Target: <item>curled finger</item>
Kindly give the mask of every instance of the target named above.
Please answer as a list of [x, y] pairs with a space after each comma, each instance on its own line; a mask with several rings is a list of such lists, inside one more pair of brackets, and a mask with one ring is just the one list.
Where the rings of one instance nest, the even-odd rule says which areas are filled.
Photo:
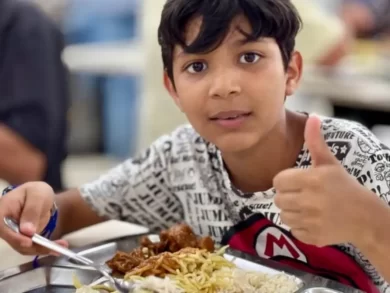
[[302, 229], [304, 228], [302, 220], [302, 214], [298, 212], [285, 211], [281, 211], [280, 216], [281, 220], [284, 225], [286, 225], [292, 229]]
[[301, 208], [299, 192], [277, 192], [276, 197], [275, 195], [274, 201], [276, 206], [283, 211], [298, 212], [300, 212]]

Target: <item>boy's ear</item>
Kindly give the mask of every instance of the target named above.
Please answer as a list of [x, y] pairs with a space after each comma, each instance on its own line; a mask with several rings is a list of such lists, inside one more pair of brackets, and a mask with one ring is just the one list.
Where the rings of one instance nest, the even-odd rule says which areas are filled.
[[180, 110], [183, 112], [181, 105], [180, 100], [178, 96], [174, 85], [166, 70], [164, 70], [163, 81], [164, 81], [164, 85], [166, 89]]
[[286, 91], [286, 96], [290, 96], [294, 94], [298, 87], [301, 79], [303, 67], [303, 60], [302, 56], [298, 51], [294, 51], [287, 69]]

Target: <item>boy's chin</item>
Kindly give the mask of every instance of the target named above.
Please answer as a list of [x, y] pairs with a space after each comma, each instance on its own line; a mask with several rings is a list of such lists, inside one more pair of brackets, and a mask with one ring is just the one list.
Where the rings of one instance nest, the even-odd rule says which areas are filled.
[[218, 148], [222, 153], [241, 153], [249, 151], [255, 148], [258, 144], [260, 140], [259, 137], [252, 133], [251, 134], [247, 133], [240, 134], [236, 133], [236, 134], [227, 135], [220, 137], [216, 138], [213, 142]]

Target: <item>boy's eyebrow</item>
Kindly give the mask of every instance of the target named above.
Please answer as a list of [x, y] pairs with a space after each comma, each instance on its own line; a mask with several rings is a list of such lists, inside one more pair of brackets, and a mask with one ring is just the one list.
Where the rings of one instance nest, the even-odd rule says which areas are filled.
[[[252, 40], [252, 39], [245, 38], [239, 39], [233, 42], [233, 45], [236, 46], [240, 46], [251, 43], [267, 43], [267, 41], [265, 38], [261, 37], [260, 38]], [[201, 55], [203, 54], [189, 53], [185, 52], [183, 49], [179, 49], [181, 50], [176, 54], [176, 58], [182, 58], [187, 57], [191, 55]]]

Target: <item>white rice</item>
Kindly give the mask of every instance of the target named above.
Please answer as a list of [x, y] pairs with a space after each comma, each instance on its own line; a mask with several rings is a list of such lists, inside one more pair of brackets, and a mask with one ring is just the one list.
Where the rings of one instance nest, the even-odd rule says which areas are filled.
[[[294, 293], [299, 289], [298, 285], [292, 277], [283, 273], [272, 275], [256, 272], [249, 272], [245, 270], [236, 268], [237, 269], [231, 269], [228, 268], [221, 270], [221, 278], [223, 278], [226, 284], [226, 288], [218, 291], [217, 293], [276, 293], [274, 292], [283, 293]], [[177, 287], [175, 281], [168, 278], [162, 279], [154, 277], [148, 277], [141, 281], [137, 281], [138, 290], [134, 291], [137, 293], [145, 292], [154, 291], [161, 293], [186, 293], [183, 289]], [[218, 271], [216, 275], [219, 279]], [[222, 277], [223, 274], [226, 277]]]
[[[276, 293], [274, 292], [283, 293], [294, 293], [299, 289], [298, 285], [294, 279], [290, 276], [283, 273], [272, 275], [256, 272], [249, 272], [242, 269], [232, 269], [231, 272], [232, 276], [230, 280], [231, 284], [231, 288], [225, 289], [220, 291], [219, 293]], [[226, 281], [230, 281], [228, 279]]]
[[[298, 285], [292, 277], [283, 273], [272, 275], [256, 272], [249, 272], [245, 270], [237, 268], [232, 269], [228, 268], [221, 269], [223, 270], [215, 272], [215, 276], [222, 279], [226, 287], [218, 291], [217, 293], [287, 293], [294, 293], [299, 289]], [[168, 293], [186, 293], [183, 289], [177, 286], [175, 281], [167, 277], [163, 279], [155, 277], [148, 277], [141, 280], [135, 280], [136, 288], [134, 293], [147, 293], [151, 292]], [[95, 293], [106, 292], [104, 291], [98, 291], [88, 287], [82, 287], [75, 292], [78, 293]]]

